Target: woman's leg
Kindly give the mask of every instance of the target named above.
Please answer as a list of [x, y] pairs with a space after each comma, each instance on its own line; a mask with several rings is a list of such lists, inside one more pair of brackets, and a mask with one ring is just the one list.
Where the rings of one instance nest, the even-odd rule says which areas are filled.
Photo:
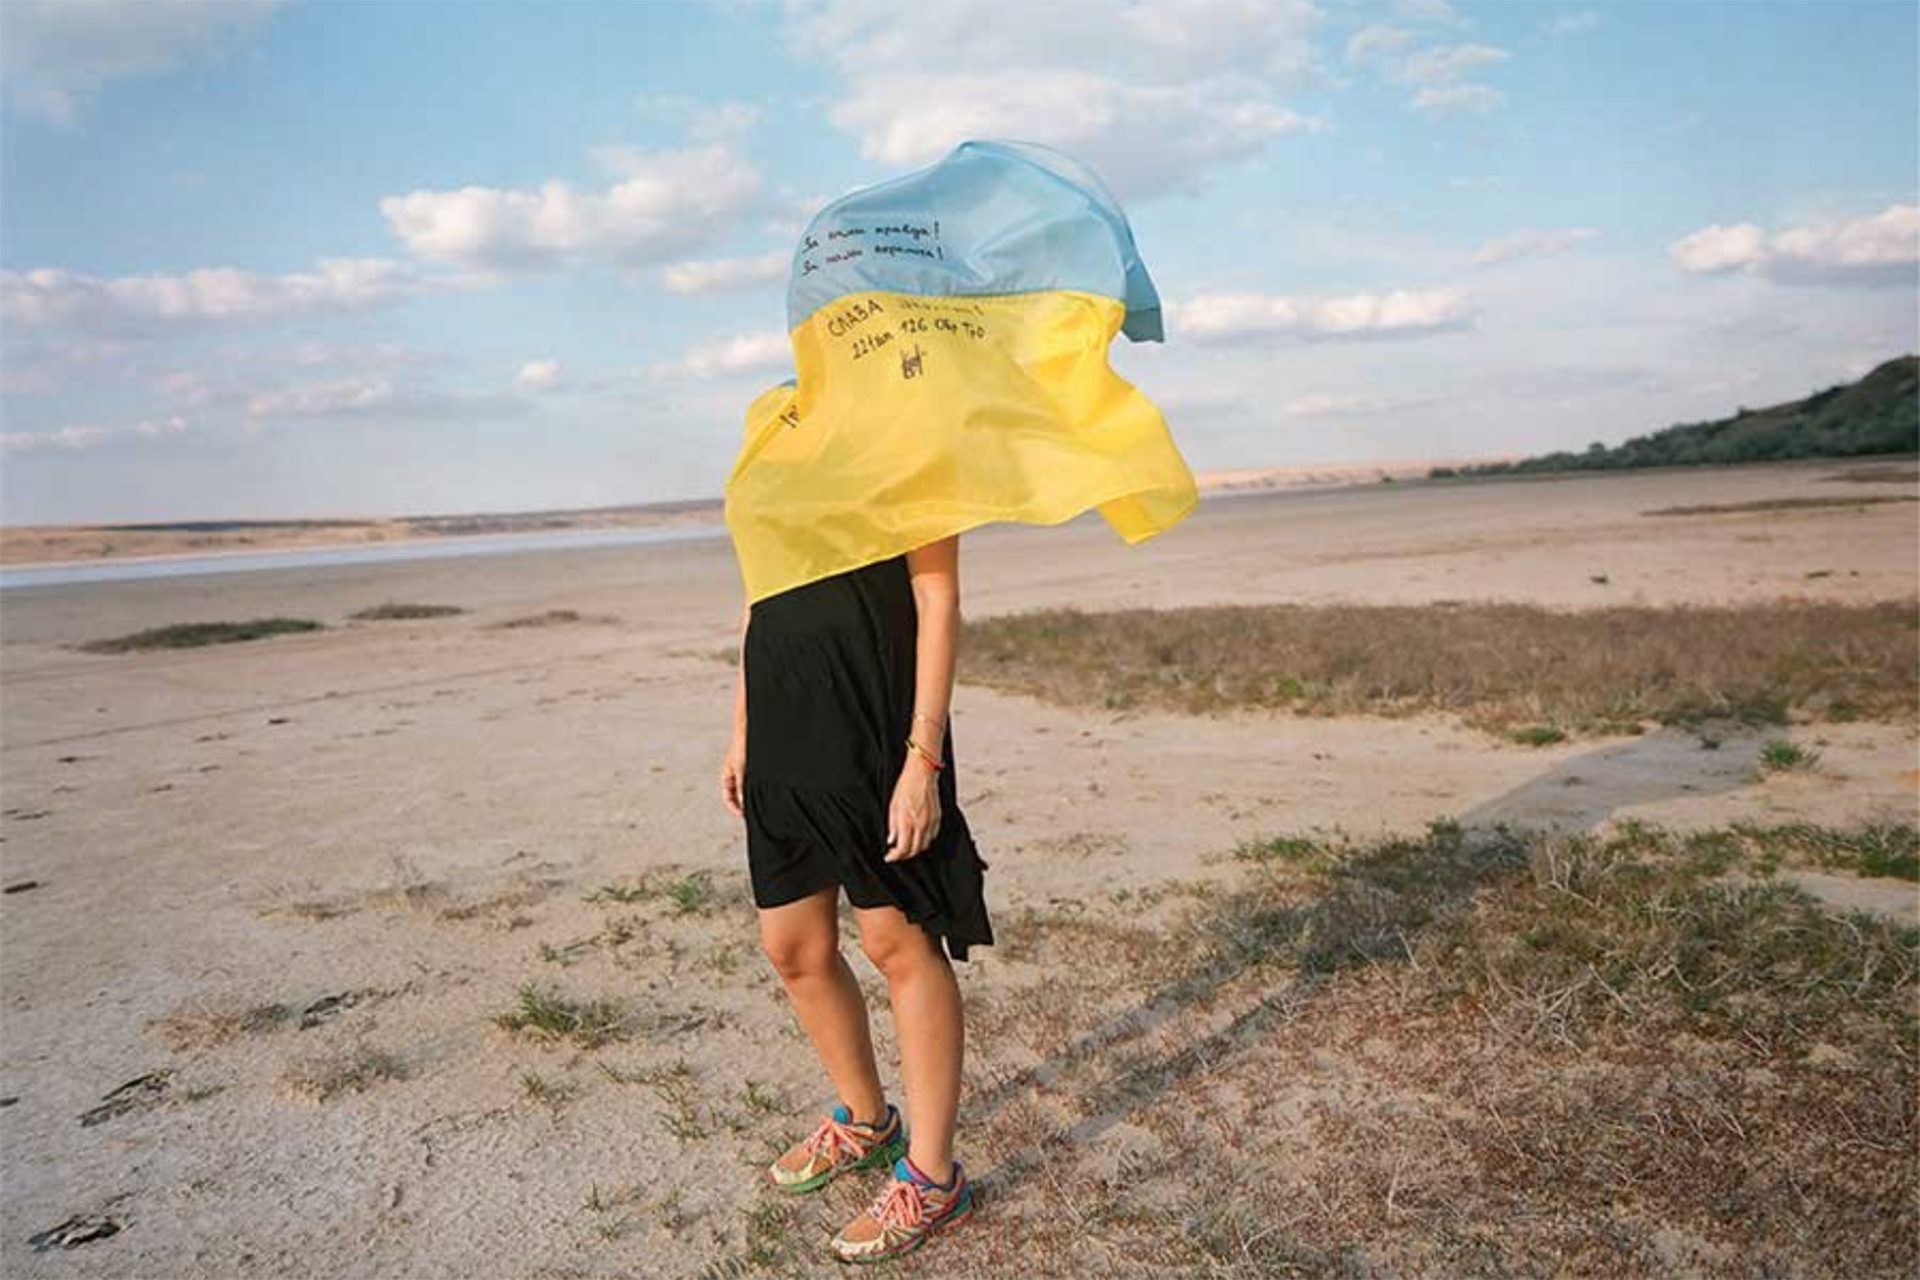
[[863, 950], [887, 979], [899, 1044], [907, 1114], [910, 1121], [909, 1157], [921, 1171], [938, 1182], [949, 1181], [963, 1062], [964, 1034], [962, 1001], [955, 974], [939, 943], [921, 926], [908, 920], [897, 907], [855, 909]]
[[762, 946], [784, 984], [798, 1019], [810, 1038], [843, 1103], [857, 1123], [885, 1121], [886, 1105], [876, 1066], [866, 1004], [856, 977], [838, 948], [837, 883], [794, 902], [758, 911]]

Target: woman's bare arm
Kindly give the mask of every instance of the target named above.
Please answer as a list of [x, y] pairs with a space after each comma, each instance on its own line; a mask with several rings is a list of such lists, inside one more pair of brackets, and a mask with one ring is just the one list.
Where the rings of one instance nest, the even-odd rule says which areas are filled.
[[952, 694], [961, 621], [958, 576], [959, 535], [954, 535], [909, 551], [908, 565], [918, 616], [916, 650], [917, 662], [913, 732], [914, 740], [939, 759]]
[[751, 604], [743, 605], [737, 651], [734, 714], [734, 732], [736, 736], [743, 736], [746, 730], [747, 708], [744, 669], [744, 646], [746, 632], [750, 618]]
[[955, 667], [955, 653], [960, 619], [958, 589], [958, 535], [908, 551], [907, 560], [917, 615], [914, 708], [909, 731], [913, 742], [928, 754], [908, 748], [889, 808], [886, 862], [915, 857], [929, 846], [939, 831], [941, 815], [937, 768], [926, 757], [940, 763]]
[[724, 806], [737, 817], [744, 817], [743, 787], [747, 725], [747, 705], [744, 668], [744, 644], [750, 609], [750, 605], [743, 608], [739, 646], [739, 660], [736, 667], [733, 731], [720, 769], [720, 787]]

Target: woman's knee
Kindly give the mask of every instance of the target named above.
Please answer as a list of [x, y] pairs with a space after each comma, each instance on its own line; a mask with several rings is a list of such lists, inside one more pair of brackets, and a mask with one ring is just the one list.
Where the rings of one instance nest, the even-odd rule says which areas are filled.
[[837, 927], [833, 899], [823, 892], [801, 902], [760, 911], [761, 946], [775, 970], [783, 979], [791, 981], [828, 973], [839, 961]]
[[891, 976], [911, 969], [925, 962], [933, 953], [933, 946], [923, 927], [910, 921], [895, 908], [861, 913], [859, 921], [860, 944], [865, 955], [882, 973]]

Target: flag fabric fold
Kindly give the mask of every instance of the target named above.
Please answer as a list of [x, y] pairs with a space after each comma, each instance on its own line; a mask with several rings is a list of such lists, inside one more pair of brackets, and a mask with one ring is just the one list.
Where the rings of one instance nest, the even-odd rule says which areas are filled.
[[1054, 149], [1027, 142], [972, 139], [921, 170], [846, 194], [817, 212], [800, 238], [788, 276], [787, 323], [797, 376], [759, 394], [747, 408], [742, 446], [725, 486], [725, 514], [749, 602], [992, 522], [1056, 525], [1092, 508], [1129, 544], [1163, 532], [1197, 507], [1198, 489], [1158, 407], [1107, 363], [1111, 340], [1163, 341], [1160, 301], [1119, 205], [1089, 169]]

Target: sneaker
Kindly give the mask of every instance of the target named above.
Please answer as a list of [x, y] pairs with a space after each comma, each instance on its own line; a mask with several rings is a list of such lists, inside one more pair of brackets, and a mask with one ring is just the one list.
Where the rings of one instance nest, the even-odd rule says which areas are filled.
[[891, 1181], [858, 1216], [832, 1238], [831, 1247], [838, 1260], [849, 1262], [873, 1262], [897, 1257], [920, 1246], [932, 1235], [970, 1217], [974, 1208], [972, 1188], [959, 1161], [955, 1159], [950, 1183], [936, 1184], [903, 1155], [894, 1161]]
[[905, 1140], [899, 1111], [893, 1104], [888, 1104], [886, 1122], [877, 1126], [852, 1121], [847, 1107], [837, 1104], [830, 1115], [822, 1116], [814, 1132], [768, 1166], [768, 1175], [773, 1184], [788, 1192], [803, 1193], [821, 1188], [845, 1171], [882, 1166], [905, 1153]]

